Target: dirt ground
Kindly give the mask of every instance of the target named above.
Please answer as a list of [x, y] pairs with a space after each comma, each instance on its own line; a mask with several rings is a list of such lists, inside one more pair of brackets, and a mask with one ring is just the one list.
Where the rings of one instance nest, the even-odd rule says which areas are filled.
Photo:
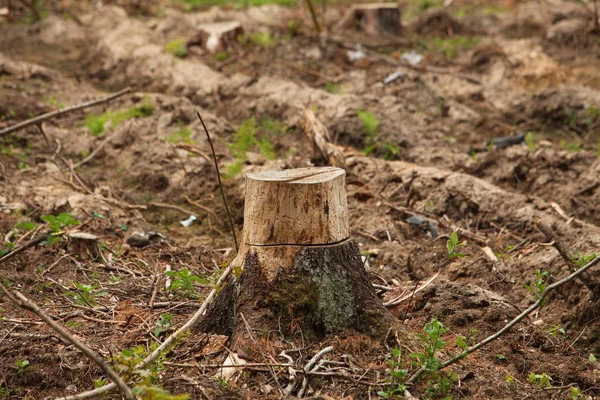
[[[352, 234], [368, 262], [366, 266], [383, 302], [430, 282], [407, 301], [389, 308], [414, 338], [433, 317], [449, 328], [437, 356], [443, 362], [460, 351], [455, 342], [462, 335], [472, 345], [497, 331], [535, 301], [535, 281], [543, 287], [559, 280], [600, 252], [600, 29], [594, 19], [593, 2], [456, 0], [446, 7], [439, 1], [401, 1], [402, 27], [400, 34], [367, 34], [357, 26], [343, 29], [336, 26], [349, 4], [328, 4], [324, 16], [316, 0], [317, 18], [328, 32], [318, 37], [303, 1], [289, 7], [271, 4], [253, 7], [202, 6], [202, 2], [124, 1], [46, 1], [39, 22], [23, 2], [13, 2], [10, 15], [0, 18], [0, 130], [43, 113], [97, 99], [131, 86], [132, 92], [104, 104], [66, 114], [0, 137], [0, 230], [3, 255], [49, 230], [49, 217], [66, 213], [56, 231], [82, 231], [98, 236], [102, 255], [99, 259], [67, 239], [42, 243], [0, 263], [2, 283], [20, 291], [131, 378], [192, 398], [279, 398], [290, 379], [287, 367], [247, 366], [228, 380], [213, 377], [229, 353], [228, 336], [192, 332], [143, 376], [128, 369], [192, 316], [235, 253], [206, 138], [195, 113], [200, 110], [213, 137], [237, 231], [243, 224], [244, 174], [252, 171], [325, 165], [303, 133], [303, 109], [311, 109], [343, 148]], [[408, 390], [415, 398], [522, 399], [597, 398], [600, 394], [600, 274], [598, 268], [552, 292], [543, 306], [497, 340], [443, 371], [454, 375], [449, 389], [423, 378]], [[101, 370], [37, 319], [0, 296], [0, 399], [50, 399], [88, 391], [103, 383]], [[322, 348], [333, 346], [320, 375], [312, 375], [305, 396], [329, 399], [372, 399], [390, 388], [391, 349], [401, 349], [404, 369], [417, 370], [406, 355], [422, 351], [423, 342], [404, 343], [392, 335], [382, 342], [348, 332], [313, 340], [304, 337], [300, 320], [295, 335], [284, 337], [281, 330], [259, 338], [262, 358], [247, 362], [279, 365], [288, 361], [278, 355], [286, 349], [299, 370]], [[198, 26], [215, 21], [240, 21], [245, 32], [224, 51], [212, 55], [198, 43]], [[535, 224], [539, 219], [553, 230], [555, 238], [578, 263], [567, 263]], [[458, 232], [463, 257], [449, 258], [446, 245], [452, 232]], [[425, 226], [406, 222], [415, 214], [434, 223], [437, 238]], [[505, 148], [502, 138], [524, 136], [520, 143]], [[402, 77], [386, 84], [383, 80], [399, 70]], [[143, 242], [135, 232], [156, 232]], [[165, 271], [175, 271], [167, 292]], [[179, 223], [192, 215], [198, 218], [188, 227]], [[423, 57], [417, 65], [410, 64], [410, 55]], [[183, 279], [187, 271], [199, 279]]]

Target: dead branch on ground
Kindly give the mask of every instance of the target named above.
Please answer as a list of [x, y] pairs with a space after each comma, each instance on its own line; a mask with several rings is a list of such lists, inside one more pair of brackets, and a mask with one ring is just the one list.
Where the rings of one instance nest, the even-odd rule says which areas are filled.
[[87, 108], [93, 106], [103, 104], [129, 93], [132, 89], [129, 87], [118, 92], [106, 97], [88, 102], [63, 109], [50, 112], [41, 115], [22, 122], [7, 128], [0, 130], [0, 136], [8, 134], [33, 125], [39, 125], [44, 121], [69, 113]]
[[9, 289], [3, 285], [4, 279], [0, 278], [0, 290], [6, 295], [9, 300], [19, 307], [36, 315], [52, 328], [59, 336], [74, 346], [100, 367], [103, 372], [114, 382], [111, 384], [118, 388], [119, 392], [128, 400], [135, 400], [133, 393], [120, 376], [107, 364], [101, 356], [81, 342], [55, 321], [34, 303], [18, 291]]
[[[500, 330], [476, 344], [468, 348], [461, 353], [453, 357], [441, 365], [440, 369], [445, 368], [459, 361], [493, 341], [497, 339], [511, 329], [515, 325], [541, 306], [550, 292], [568, 282], [578, 277], [596, 264], [600, 262], [600, 256], [598, 256], [581, 268], [562, 279], [548, 286], [540, 295], [540, 296], [536, 302], [508, 323]], [[423, 366], [414, 373], [407, 381], [407, 385], [413, 385], [426, 370], [426, 366]]]
[[[198, 323], [203, 316], [209, 305], [225, 281], [229, 277], [234, 265], [230, 265], [222, 274], [216, 284], [194, 315], [188, 321], [169, 337], [164, 340], [162, 344], [143, 360], [133, 368], [137, 370], [144, 368], [158, 358], [164, 352], [170, 349], [173, 344], [194, 326]], [[78, 394], [56, 399], [57, 400], [79, 400], [92, 398], [114, 390], [117, 386], [114, 382], [96, 389]]]

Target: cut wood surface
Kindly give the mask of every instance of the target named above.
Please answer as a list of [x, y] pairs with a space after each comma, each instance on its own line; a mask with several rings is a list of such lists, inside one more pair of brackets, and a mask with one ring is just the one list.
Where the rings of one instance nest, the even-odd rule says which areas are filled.
[[243, 33], [243, 29], [239, 21], [225, 21], [223, 22], [206, 23], [199, 26], [199, 34], [191, 44], [199, 44], [210, 52], [215, 53], [219, 51], [225, 51], [229, 46], [231, 44], [236, 42], [238, 36]]
[[344, 170], [334, 167], [310, 168], [254, 173], [246, 175], [246, 201], [244, 217], [243, 243], [247, 245], [312, 245], [337, 243], [349, 237]]

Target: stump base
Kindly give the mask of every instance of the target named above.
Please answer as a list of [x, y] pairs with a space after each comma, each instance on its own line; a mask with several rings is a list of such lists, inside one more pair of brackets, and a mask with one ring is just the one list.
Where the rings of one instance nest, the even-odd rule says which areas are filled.
[[293, 265], [280, 267], [274, 279], [264, 274], [266, 260], [271, 259], [274, 250], [272, 246], [253, 246], [246, 252], [242, 274], [222, 292], [209, 310], [200, 328], [201, 331], [232, 335], [232, 348], [238, 350], [246, 348], [245, 344], [249, 338], [249, 326], [254, 335], [267, 337], [270, 332], [279, 331], [286, 337], [292, 337], [301, 331], [304, 339], [319, 340], [329, 333], [351, 331], [382, 339], [391, 327], [396, 325], [397, 321], [382, 305], [369, 281], [363, 266], [359, 249], [355, 241], [350, 239], [338, 244], [319, 246], [276, 246], [280, 251], [293, 252]]

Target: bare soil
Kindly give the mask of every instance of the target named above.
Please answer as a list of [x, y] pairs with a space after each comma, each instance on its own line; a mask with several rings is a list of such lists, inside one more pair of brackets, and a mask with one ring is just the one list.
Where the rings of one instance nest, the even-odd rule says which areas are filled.
[[[588, 6], [574, 2], [479, 2], [456, 0], [450, 7], [424, 11], [405, 3], [402, 34], [371, 36], [352, 29], [330, 32], [328, 40], [315, 35], [309, 13], [302, 7], [205, 8], [189, 12], [157, 2], [142, 3], [56, 5], [44, 20], [27, 25], [16, 20], [0, 22], [0, 129], [60, 107], [79, 104], [131, 86], [134, 92], [103, 105], [48, 120], [41, 125], [0, 137], [0, 232], [6, 249], [24, 244], [47, 228], [41, 217], [67, 212], [83, 223], [71, 228], [99, 236], [105, 260], [93, 260], [61, 241], [34, 247], [0, 264], [0, 275], [107, 359], [137, 346], [147, 350], [191, 317], [235, 253], [207, 142], [195, 113], [200, 110], [213, 136], [222, 170], [235, 161], [236, 130], [253, 116], [275, 152], [275, 159], [253, 147], [245, 156], [240, 173], [223, 181], [238, 232], [243, 224], [244, 172], [322, 165], [302, 131], [303, 108], [312, 109], [344, 151], [352, 234], [368, 260], [367, 270], [373, 283], [394, 289], [378, 292], [383, 302], [410, 291], [439, 272], [434, 281], [408, 301], [390, 309], [412, 338], [434, 317], [448, 327], [440, 360], [458, 353], [456, 338], [462, 334], [473, 344], [495, 332], [534, 302], [534, 294], [523, 286], [536, 280], [536, 270], [547, 271], [546, 286], [573, 271], [535, 225], [537, 219], [551, 227], [571, 255], [600, 253], [600, 35]], [[575, 279], [550, 295], [545, 305], [498, 340], [449, 368], [457, 377], [447, 396], [470, 399], [567, 398], [574, 386], [591, 399], [600, 396], [600, 370], [589, 354], [600, 356], [600, 271], [591, 269], [584, 282]], [[36, 319], [0, 296], [0, 399], [44, 399], [71, 395], [93, 389], [102, 371]], [[388, 386], [390, 352], [396, 346], [406, 354], [422, 350], [418, 340], [407, 343], [391, 335], [383, 342], [350, 332], [320, 338], [305, 338], [300, 319], [277, 332], [259, 335], [250, 363], [285, 363], [279, 354], [286, 349], [300, 370], [324, 346], [335, 347], [325, 358], [339, 362], [328, 371], [336, 374], [311, 377], [307, 394], [316, 398], [369, 399]], [[226, 383], [212, 376], [229, 353], [228, 336], [195, 332], [170, 351], [156, 375], [157, 384], [173, 393], [188, 393], [193, 398], [279, 398], [289, 379], [287, 368], [247, 367]], [[247, 34], [219, 58], [191, 44], [182, 58], [165, 49], [174, 39], [192, 43], [200, 23], [239, 20]], [[152, 114], [128, 119], [94, 137], [85, 121], [92, 115], [128, 110], [152, 103]], [[192, 292], [166, 291], [164, 271], [171, 269], [206, 277], [206, 282], [195, 282]], [[76, 304], [73, 282], [97, 287], [96, 304]], [[369, 137], [356, 111], [369, 110], [380, 123], [376, 138]], [[452, 232], [458, 231], [465, 257], [449, 259], [445, 243]], [[323, 22], [331, 30], [340, 19], [346, 6], [329, 5]], [[142, 248], [127, 240], [135, 231], [161, 233]], [[415, 214], [434, 223], [438, 237], [406, 221]], [[418, 398], [444, 397], [427, 391], [427, 381], [421, 381], [409, 391]], [[529, 374], [548, 374], [554, 387], [546, 389], [529, 381]], [[528, 133], [527, 142], [504, 148], [498, 139]], [[418, 67], [402, 67], [406, 50], [424, 56]], [[352, 62], [347, 55], [359, 42], [368, 55]], [[162, 314], [172, 315], [170, 327], [155, 332]], [[396, 70], [404, 75], [387, 85], [382, 81]], [[193, 213], [198, 219], [187, 228], [179, 223]], [[19, 227], [22, 222], [36, 223], [35, 233]], [[464, 49], [457, 39], [464, 36], [472, 39]], [[362, 151], [375, 142], [375, 150], [367, 156]]]

